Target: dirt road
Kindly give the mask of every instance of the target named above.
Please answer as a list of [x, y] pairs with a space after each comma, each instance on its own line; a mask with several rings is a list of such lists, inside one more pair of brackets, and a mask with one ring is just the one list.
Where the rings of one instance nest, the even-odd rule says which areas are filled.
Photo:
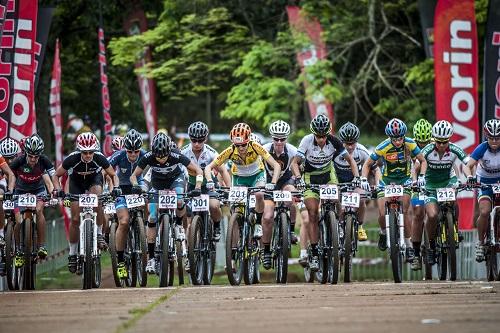
[[398, 283], [357, 283], [346, 285], [291, 284], [286, 286], [264, 285], [245, 287], [193, 287], [161, 289], [104, 289], [88, 291], [43, 291], [0, 294], [0, 332], [124, 332], [262, 332], [362, 332], [446, 332], [496, 332], [500, 326], [500, 283], [472, 282], [442, 283], [434, 282]]

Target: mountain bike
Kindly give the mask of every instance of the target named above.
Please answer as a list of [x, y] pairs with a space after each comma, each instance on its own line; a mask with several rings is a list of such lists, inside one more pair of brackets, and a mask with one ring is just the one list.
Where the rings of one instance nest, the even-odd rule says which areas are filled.
[[137, 284], [142, 287], [147, 286], [147, 275], [146, 271], [147, 259], [147, 249], [144, 222], [143, 211], [145, 204], [145, 195], [140, 195], [132, 194], [130, 195], [124, 195], [126, 206], [129, 211], [129, 219], [127, 237], [124, 250], [124, 260], [128, 275], [128, 279], [119, 279], [117, 272], [118, 260], [116, 248], [116, 233], [118, 226], [118, 220], [116, 215], [116, 211], [114, 203], [107, 204], [104, 208], [106, 214], [112, 215], [109, 240], [109, 247], [114, 279], [116, 287], [136, 287]]
[[101, 283], [101, 252], [97, 245], [97, 226], [96, 222], [97, 214], [95, 210], [98, 206], [100, 202], [104, 204], [114, 202], [114, 198], [108, 193], [98, 195], [90, 193], [86, 194], [66, 194], [64, 197], [65, 200], [74, 201], [78, 201], [81, 209], [80, 216], [80, 234], [78, 255], [77, 262], [77, 274], [82, 276], [82, 281], [83, 289], [99, 288]]

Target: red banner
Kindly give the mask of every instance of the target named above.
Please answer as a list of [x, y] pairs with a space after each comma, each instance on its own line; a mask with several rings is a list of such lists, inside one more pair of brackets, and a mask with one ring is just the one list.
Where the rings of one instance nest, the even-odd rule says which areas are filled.
[[[297, 57], [302, 73], [305, 73], [308, 66], [310, 66], [327, 57], [327, 51], [324, 43], [321, 38], [322, 29], [318, 20], [311, 20], [301, 13], [300, 8], [295, 6], [287, 6], [289, 21], [293, 31], [305, 34], [309, 37], [311, 44], [307, 47], [298, 52]], [[311, 117], [312, 119], [318, 114], [324, 114], [328, 116], [330, 120], [334, 123], [334, 114], [332, 104], [326, 100], [324, 96], [319, 92], [308, 101], [308, 104]], [[305, 86], [307, 89], [307, 80]]]
[[49, 101], [50, 107], [50, 112], [54, 129], [55, 139], [55, 155], [56, 157], [55, 162], [57, 167], [62, 163], [63, 155], [63, 146], [62, 127], [61, 104], [60, 98], [61, 86], [61, 66], [59, 54], [59, 41], [57, 38], [53, 66]]
[[38, 4], [38, 0], [8, 0], [6, 18], [3, 27], [0, 50], [0, 119], [0, 140], [8, 136], [19, 141], [24, 137], [28, 136], [36, 131], [36, 118], [34, 110], [34, 82], [36, 43], [36, 33]]
[[108, 85], [108, 79], [106, 71], [107, 66], [105, 50], [104, 33], [102, 27], [99, 27], [98, 33], [99, 49], [99, 58], [100, 72], [101, 88], [102, 108], [104, 123], [104, 141], [101, 145], [102, 150], [105, 156], [111, 156], [113, 152], [111, 144], [113, 136], [112, 135], [112, 121], [110, 111], [111, 106]]
[[[478, 50], [476, 24], [473, 0], [439, 0], [436, 8], [434, 26], [434, 53], [436, 113], [436, 120], [448, 120], [453, 124], [455, 132], [451, 140], [469, 153], [479, 144], [478, 71]], [[459, 225], [461, 229], [473, 229], [473, 221], [475, 200], [472, 192], [462, 192], [463, 196], [459, 198], [460, 216]]]
[[[155, 105], [156, 91], [154, 81], [145, 77], [142, 73], [137, 75], [140, 90], [146, 124], [148, 134], [150, 139], [153, 138], [157, 131], [156, 103]], [[139, 8], [126, 20], [125, 29], [130, 36], [139, 34], [147, 30], [147, 21], [143, 10]], [[140, 60], [134, 65], [138, 69], [144, 67], [147, 63], [151, 61], [151, 53], [149, 48], [145, 48], [143, 53], [141, 55]]]

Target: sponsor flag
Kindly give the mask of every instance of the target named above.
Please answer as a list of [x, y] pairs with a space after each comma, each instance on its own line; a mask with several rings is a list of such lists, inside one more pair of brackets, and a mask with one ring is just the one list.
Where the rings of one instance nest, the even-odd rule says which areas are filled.
[[112, 142], [112, 121], [110, 112], [111, 108], [108, 84], [108, 79], [106, 70], [107, 66], [105, 50], [104, 31], [101, 25], [98, 30], [99, 54], [98, 58], [99, 62], [100, 70], [101, 93], [102, 109], [102, 114], [104, 122], [104, 139], [101, 145], [102, 150], [105, 156], [111, 156], [113, 152], [111, 144]]
[[[297, 57], [302, 73], [305, 73], [308, 67], [327, 57], [327, 52], [326, 47], [321, 38], [322, 30], [319, 21], [310, 19], [300, 11], [300, 8], [296, 6], [287, 6], [287, 11], [289, 19], [290, 25], [293, 31], [305, 34], [309, 37], [311, 44], [298, 52]], [[319, 92], [308, 101], [308, 105], [311, 117], [312, 119], [318, 114], [326, 114], [334, 125], [334, 114], [332, 104]], [[307, 80], [305, 83], [305, 88], [307, 88]]]
[[426, 55], [429, 58], [433, 58], [433, 54], [434, 38], [433, 34], [434, 18], [434, 13], [437, 0], [419, 0], [418, 3], [419, 11], [425, 49]]
[[[478, 69], [478, 50], [476, 24], [473, 0], [439, 0], [436, 7], [434, 26], [434, 52], [436, 120], [447, 120], [453, 124], [455, 130], [451, 140], [469, 153], [479, 144]], [[460, 209], [459, 225], [461, 229], [473, 229], [473, 223], [475, 199], [471, 192], [461, 192], [458, 201]]]
[[[143, 74], [137, 74], [138, 81], [146, 124], [147, 131], [150, 139], [151, 140], [157, 131], [156, 102], [155, 104], [156, 96], [156, 88], [153, 80], [148, 78]], [[136, 35], [146, 31], [147, 29], [147, 21], [144, 12], [141, 8], [137, 8], [130, 17], [129, 16], [125, 23], [125, 30], [129, 36]], [[137, 69], [143, 68], [147, 63], [151, 61], [151, 52], [148, 46], [144, 50], [140, 56], [140, 59], [136, 62], [135, 67]]]

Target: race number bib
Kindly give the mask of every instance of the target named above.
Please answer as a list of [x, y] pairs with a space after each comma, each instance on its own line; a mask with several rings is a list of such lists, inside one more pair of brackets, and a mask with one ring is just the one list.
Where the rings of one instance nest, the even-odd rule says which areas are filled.
[[292, 196], [290, 191], [273, 191], [273, 201], [278, 202], [291, 202], [292, 200]]
[[247, 198], [248, 188], [246, 187], [231, 187], [229, 192], [228, 201], [231, 202], [245, 202]]
[[435, 191], [437, 191], [437, 201], [440, 202], [447, 202], [454, 201], [456, 200], [455, 195], [455, 190], [452, 188], [439, 188]]
[[249, 200], [249, 208], [255, 208], [256, 204], [256, 199], [255, 195], [250, 195]]
[[342, 193], [341, 204], [343, 206], [348, 207], [359, 208], [360, 204], [360, 197], [359, 193], [349, 192], [345, 192], [347, 193]]
[[209, 209], [209, 195], [200, 195], [202, 196], [192, 198], [191, 201], [191, 207], [193, 212], [201, 212], [208, 211]]
[[339, 194], [338, 187], [335, 185], [328, 184], [326, 185], [321, 185], [320, 188], [320, 199], [327, 200], [338, 200], [339, 198]]
[[425, 201], [426, 197], [425, 193], [421, 192], [419, 192], [418, 195], [419, 200], [421, 201]]
[[88, 207], [93, 208], [98, 206], [98, 198], [96, 194], [83, 194], [79, 196], [79, 207]]
[[404, 192], [403, 186], [399, 185], [386, 185], [384, 189], [384, 196], [387, 197], [399, 197], [403, 196]]
[[7, 201], [3, 201], [3, 209], [6, 210], [13, 210], [15, 207], [15, 202], [10, 200], [5, 200]]
[[108, 215], [111, 215], [116, 213], [115, 203], [109, 203], [105, 205], [104, 209], [104, 213]]
[[29, 194], [22, 194], [24, 195], [19, 195], [18, 200], [18, 206], [20, 207], [35, 208], [36, 206], [37, 199], [35, 195]]
[[145, 205], [145, 201], [143, 197], [139, 195], [133, 195], [135, 194], [131, 195], [125, 195], [126, 204], [127, 208], [132, 208], [141, 207]]
[[174, 191], [160, 191], [159, 194], [159, 208], [162, 209], [176, 209], [177, 207], [177, 193]]
[[500, 185], [492, 185], [492, 187], [493, 193], [498, 194], [500, 194]]

